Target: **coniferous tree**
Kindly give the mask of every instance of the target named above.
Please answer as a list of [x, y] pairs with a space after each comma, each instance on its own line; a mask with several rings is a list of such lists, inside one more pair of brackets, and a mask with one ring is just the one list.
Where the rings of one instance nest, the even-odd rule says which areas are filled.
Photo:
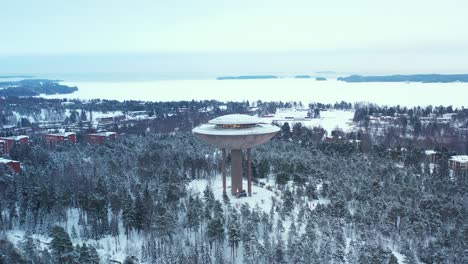
[[281, 130], [281, 135], [283, 139], [289, 139], [291, 136], [291, 130], [290, 126], [288, 122], [286, 122], [282, 125]]
[[224, 256], [223, 247], [221, 246], [219, 246], [215, 248], [215, 252], [214, 261], [215, 264], [222, 264], [226, 263]]
[[224, 240], [224, 227], [222, 222], [221, 219], [216, 218], [212, 219], [208, 222], [207, 231], [207, 235], [211, 250], [212, 244], [214, 241], [218, 244], [222, 244]]
[[76, 250], [79, 254], [78, 262], [81, 263], [85, 264], [89, 264], [90, 262], [90, 254], [89, 249], [86, 243], [82, 243], [84, 244], [80, 247], [81, 246], [77, 245]]
[[273, 259], [273, 263], [278, 264], [285, 264], [286, 262], [286, 256], [284, 246], [284, 244], [281, 238], [278, 238], [274, 251]]
[[24, 258], [28, 260], [29, 262], [34, 263], [38, 263], [38, 262], [37, 247], [34, 241], [29, 233], [26, 233], [24, 237], [20, 244], [20, 246], [22, 250], [24, 253]]
[[51, 234], [52, 240], [50, 243], [50, 247], [52, 251], [52, 254], [55, 260], [59, 263], [73, 263], [77, 257], [77, 255], [74, 251], [73, 245], [67, 232], [63, 228], [59, 226], [55, 226], [52, 230]]
[[13, 263], [18, 264], [26, 264], [27, 262], [20, 253], [14, 246], [12, 243], [6, 240], [0, 240], [0, 263], [5, 264]]
[[284, 200], [283, 207], [283, 211], [286, 216], [289, 216], [294, 209], [294, 199], [292, 194], [290, 190], [288, 189], [286, 189], [283, 193], [283, 202]]
[[296, 241], [297, 239], [297, 232], [296, 227], [294, 223], [294, 219], [292, 219], [291, 222], [288, 233], [287, 248], [286, 252], [289, 259], [293, 259], [295, 255], [299, 253], [297, 250], [298, 250]]
[[139, 194], [136, 195], [136, 196], [134, 208], [133, 210], [134, 214], [134, 220], [133, 218], [135, 228], [138, 232], [142, 231], [144, 226], [144, 222], [146, 218], [146, 211], [142, 200]]
[[396, 258], [394, 254], [390, 254], [390, 258], [389, 259], [388, 264], [397, 264], [399, 263], [397, 258]]
[[138, 264], [138, 259], [134, 256], [127, 256], [124, 260], [123, 264]]
[[127, 236], [127, 240], [131, 230], [135, 225], [135, 213], [132, 199], [128, 193], [124, 198], [123, 205], [122, 215], [122, 219], [125, 229], [125, 233]]
[[237, 253], [237, 248], [240, 241], [240, 228], [239, 226], [237, 212], [233, 210], [230, 215], [230, 219], [228, 227], [228, 241], [231, 248], [232, 259], [233, 258], [234, 260]]
[[77, 239], [78, 237], [77, 232], [75, 226], [76, 225], [73, 225], [71, 231], [71, 239]]

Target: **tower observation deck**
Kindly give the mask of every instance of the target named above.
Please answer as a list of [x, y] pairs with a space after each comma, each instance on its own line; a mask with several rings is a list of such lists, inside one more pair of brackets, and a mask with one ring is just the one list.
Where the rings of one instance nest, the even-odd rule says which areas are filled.
[[274, 125], [262, 123], [259, 119], [253, 116], [238, 114], [231, 114], [218, 117], [211, 120], [206, 124], [199, 125], [192, 130], [193, 134], [205, 141], [222, 149], [223, 160], [222, 165], [223, 191], [226, 192], [226, 150], [230, 150], [231, 154], [231, 193], [236, 194], [243, 191], [242, 180], [242, 150], [246, 148], [247, 156], [247, 167], [248, 193], [250, 197], [252, 193], [251, 168], [251, 148], [265, 143], [281, 130]]

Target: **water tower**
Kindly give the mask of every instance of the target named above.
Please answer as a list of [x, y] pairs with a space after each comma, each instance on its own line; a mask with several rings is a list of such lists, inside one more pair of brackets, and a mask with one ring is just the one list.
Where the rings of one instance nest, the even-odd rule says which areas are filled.
[[192, 131], [195, 135], [205, 141], [222, 149], [222, 169], [223, 191], [226, 192], [226, 150], [231, 150], [231, 193], [234, 195], [243, 191], [242, 180], [242, 150], [246, 148], [247, 156], [247, 168], [248, 190], [249, 197], [252, 193], [251, 174], [251, 148], [258, 145], [265, 143], [280, 131], [279, 127], [269, 124], [262, 123], [257, 117], [240, 114], [231, 114], [218, 117], [209, 121], [208, 123], [197, 126]]

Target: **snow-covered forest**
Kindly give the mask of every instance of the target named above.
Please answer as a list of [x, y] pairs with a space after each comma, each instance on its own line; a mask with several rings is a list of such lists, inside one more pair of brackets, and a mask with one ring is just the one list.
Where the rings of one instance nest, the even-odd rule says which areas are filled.
[[[253, 150], [254, 197], [240, 198], [218, 195], [220, 186], [215, 183], [220, 174], [221, 155], [218, 150], [186, 133], [126, 135], [117, 141], [100, 146], [83, 144], [47, 146], [38, 138], [32, 137], [33, 144], [15, 149], [15, 157], [24, 164], [24, 171], [8, 179], [0, 187], [0, 263], [295, 263], [468, 263], [466, 252], [466, 194], [467, 178], [452, 175], [447, 165], [448, 153], [444, 150], [437, 164], [429, 164], [424, 158], [423, 149], [408, 147], [405, 157], [396, 156], [380, 145], [374, 145], [364, 152], [346, 141], [327, 143], [308, 140], [309, 135], [298, 130], [294, 133], [284, 130], [269, 143]], [[252, 202], [257, 192], [270, 194]], [[193, 181], [208, 183], [193, 188]]]

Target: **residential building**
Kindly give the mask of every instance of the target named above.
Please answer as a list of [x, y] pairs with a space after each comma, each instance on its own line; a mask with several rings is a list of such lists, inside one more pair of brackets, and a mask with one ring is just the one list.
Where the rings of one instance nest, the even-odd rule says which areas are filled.
[[88, 142], [91, 144], [103, 145], [106, 141], [114, 141], [117, 137], [117, 133], [115, 132], [98, 132], [100, 133], [90, 134], [88, 136]]
[[18, 161], [2, 158], [0, 158], [0, 166], [4, 167], [7, 170], [11, 170], [17, 173], [20, 173], [21, 171], [21, 163]]
[[468, 172], [468, 155], [457, 155], [451, 157], [448, 162], [449, 162], [449, 168], [456, 174], [467, 174]]
[[18, 135], [20, 136], [0, 137], [0, 153], [3, 154], [9, 154], [11, 149], [15, 146], [22, 144], [28, 145], [29, 143], [29, 137], [25, 135]]
[[440, 154], [440, 153], [434, 150], [427, 150], [425, 151], [426, 159], [427, 159], [429, 163], [436, 163], [439, 158]]
[[77, 139], [76, 134], [75, 132], [63, 132], [65, 133], [46, 134], [45, 137], [47, 143], [50, 144], [54, 144], [62, 142], [66, 142], [77, 143]]

